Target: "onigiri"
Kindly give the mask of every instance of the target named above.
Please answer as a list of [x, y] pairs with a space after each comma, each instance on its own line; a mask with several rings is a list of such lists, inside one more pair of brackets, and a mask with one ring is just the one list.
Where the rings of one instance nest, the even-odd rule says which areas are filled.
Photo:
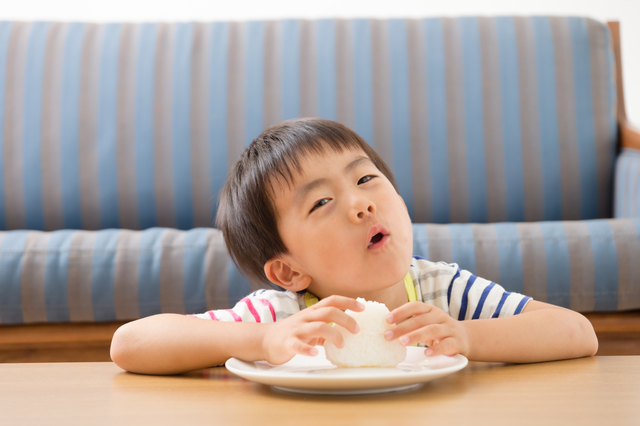
[[394, 325], [386, 323], [385, 318], [390, 312], [384, 304], [373, 301], [367, 301], [362, 298], [356, 299], [365, 305], [365, 310], [361, 312], [347, 310], [346, 314], [354, 318], [359, 326], [360, 330], [357, 334], [353, 334], [338, 324], [333, 325], [342, 335], [345, 343], [342, 348], [338, 348], [330, 342], [325, 342], [325, 350], [327, 359], [333, 364], [339, 367], [393, 367], [405, 360], [407, 353], [406, 348], [400, 344], [398, 340], [389, 341], [385, 339], [384, 332]]

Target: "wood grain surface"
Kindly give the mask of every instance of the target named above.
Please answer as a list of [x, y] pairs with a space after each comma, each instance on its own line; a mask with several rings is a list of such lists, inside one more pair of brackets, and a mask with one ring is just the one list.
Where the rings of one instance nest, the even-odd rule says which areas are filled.
[[416, 391], [368, 396], [314, 396], [285, 393], [237, 377], [222, 367], [196, 371], [180, 376], [145, 376], [126, 373], [112, 363], [56, 363], [0, 365], [0, 424], [74, 424], [163, 425], [167, 424], [264, 425], [366, 425], [461, 424], [522, 425], [531, 424], [628, 425], [640, 423], [640, 356], [596, 357], [554, 362], [522, 365], [473, 363], [458, 373], [427, 383]]

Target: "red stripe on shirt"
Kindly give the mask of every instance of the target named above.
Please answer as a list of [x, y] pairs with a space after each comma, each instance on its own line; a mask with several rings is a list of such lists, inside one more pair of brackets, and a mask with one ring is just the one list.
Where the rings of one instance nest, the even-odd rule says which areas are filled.
[[218, 319], [214, 313], [213, 311], [209, 311], [206, 313], [208, 313], [212, 320], [217, 321], [218, 321]]
[[275, 311], [271, 303], [266, 299], [259, 299], [263, 305], [267, 306], [268, 307], [270, 311], [272, 316], [273, 322], [276, 322], [276, 316]]
[[246, 298], [244, 298], [240, 300], [242, 301], [240, 302], [244, 302], [247, 306], [250, 312], [254, 318], [257, 323], [260, 323], [261, 321], [260, 317], [258, 313], [252, 303], [250, 299]]
[[242, 322], [242, 318], [236, 313], [232, 310], [230, 309], [226, 309], [226, 311], [230, 313], [233, 318], [235, 322]]

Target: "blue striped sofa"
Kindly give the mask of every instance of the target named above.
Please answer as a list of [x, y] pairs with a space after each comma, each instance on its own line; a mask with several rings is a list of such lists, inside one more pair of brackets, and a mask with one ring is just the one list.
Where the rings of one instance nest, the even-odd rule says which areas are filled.
[[609, 26], [587, 18], [541, 17], [482, 17], [412, 19], [296, 20], [248, 22], [111, 24], [0, 22], [0, 325], [126, 321], [162, 312], [192, 313], [230, 305], [259, 285], [245, 280], [228, 258], [220, 232], [213, 228], [217, 194], [232, 163], [264, 128], [287, 118], [317, 116], [342, 122], [362, 135], [391, 166], [414, 223], [415, 255], [455, 263], [517, 292], [583, 312], [611, 312], [640, 309], [640, 137], [626, 124], [620, 75]]

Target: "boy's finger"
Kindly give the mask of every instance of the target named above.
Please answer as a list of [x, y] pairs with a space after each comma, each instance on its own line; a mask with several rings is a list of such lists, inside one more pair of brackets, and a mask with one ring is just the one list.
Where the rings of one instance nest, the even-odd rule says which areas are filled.
[[321, 300], [311, 308], [318, 308], [328, 306], [332, 306], [342, 310], [347, 310], [347, 309], [359, 312], [363, 311], [365, 308], [363, 304], [359, 302], [355, 299], [342, 296], [334, 295]]
[[341, 310], [334, 307], [322, 307], [324, 308], [319, 308], [311, 312], [309, 319], [311, 321], [320, 321], [326, 323], [337, 323], [349, 331], [354, 334], [359, 331], [359, 327], [355, 319]]
[[422, 302], [409, 302], [395, 309], [388, 314], [386, 318], [386, 321], [391, 324], [399, 322], [413, 316], [430, 313], [437, 309], [432, 305], [427, 304]]
[[314, 322], [312, 323], [308, 323], [299, 330], [298, 337], [301, 341], [305, 342], [315, 338], [333, 343], [336, 347], [340, 348], [344, 346], [344, 340], [342, 334], [335, 328], [330, 326], [326, 323], [320, 322]]
[[453, 337], [449, 337], [430, 347], [425, 350], [425, 355], [429, 357], [440, 355], [454, 356], [459, 353], [459, 349], [456, 341]]
[[445, 327], [440, 324], [425, 324], [422, 317], [413, 317], [385, 331], [384, 335], [387, 340], [393, 340], [400, 337], [400, 343], [405, 344], [425, 343], [435, 340], [443, 339], [449, 336]]
[[[435, 341], [439, 341], [450, 337], [450, 335], [444, 327], [439, 324], [433, 324], [405, 334], [399, 333], [395, 334], [390, 340], [397, 337], [400, 343], [405, 346], [410, 346], [419, 343], [427, 344], [428, 345]], [[385, 333], [385, 339], [387, 336]]]
[[308, 356], [314, 356], [318, 354], [318, 350], [314, 346], [301, 342], [303, 341], [298, 341], [294, 348], [294, 351], [298, 354]]

